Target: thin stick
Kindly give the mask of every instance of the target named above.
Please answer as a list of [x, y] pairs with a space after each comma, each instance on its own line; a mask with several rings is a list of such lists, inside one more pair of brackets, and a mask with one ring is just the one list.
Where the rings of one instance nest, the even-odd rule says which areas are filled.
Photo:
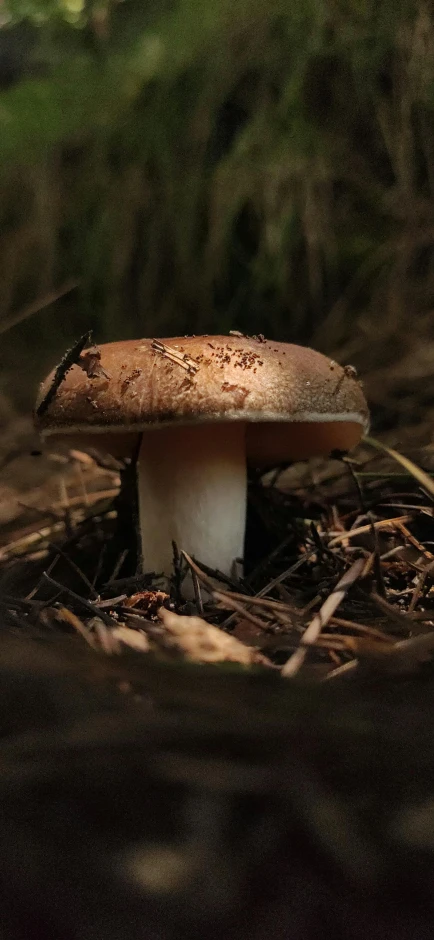
[[373, 544], [374, 549], [373, 554], [372, 564], [374, 571], [378, 594], [387, 599], [387, 594], [381, 566], [378, 530], [375, 526], [375, 523], [371, 512], [368, 512], [368, 517], [370, 521]]
[[235, 592], [227, 592], [222, 590], [219, 593], [224, 597], [232, 601], [233, 599], [241, 602], [248, 606], [258, 606], [270, 609], [274, 612], [288, 613], [289, 609], [289, 605], [285, 602], [276, 600], [269, 598], [265, 598], [258, 596], [251, 596], [242, 594]]
[[[25, 599], [31, 602], [38, 592], [41, 585], [41, 578], [38, 582], [34, 587], [28, 594]], [[54, 569], [60, 558], [60, 554], [56, 554], [53, 558], [51, 562], [46, 570], [47, 574], [50, 575]]]
[[428, 474], [408, 458], [382, 443], [366, 435], [363, 440], [373, 447], [386, 453], [404, 467], [406, 471], [410, 473], [430, 496], [434, 496], [434, 482]]
[[213, 590], [213, 597], [225, 610], [228, 606], [236, 612], [241, 614], [244, 617], [262, 630], [270, 628], [271, 621], [265, 621], [251, 613], [249, 610], [246, 610], [242, 603], [232, 599], [230, 596]]
[[181, 554], [185, 559], [188, 565], [191, 569], [196, 575], [199, 581], [201, 581], [212, 593], [216, 586], [216, 580], [205, 574], [202, 570], [184, 550], [182, 550]]
[[48, 293], [43, 297], [23, 307], [14, 313], [4, 322], [0, 322], [0, 335], [6, 332], [25, 320], [49, 306], [78, 287], [81, 282], [77, 279], [69, 279], [59, 288]]
[[204, 610], [199, 579], [195, 571], [193, 569], [191, 572], [196, 606], [200, 616], [203, 616]]
[[47, 543], [47, 547], [57, 554], [58, 556], [62, 557], [71, 570], [74, 571], [88, 589], [94, 600], [98, 599], [98, 594], [85, 574], [80, 568], [61, 547], [48, 540]]
[[[10, 556], [14, 556], [18, 553], [20, 548], [25, 550], [35, 543], [46, 541], [47, 538], [64, 530], [65, 524], [63, 520], [43, 528], [39, 527], [25, 535], [0, 547], [0, 561], [7, 560]], [[97, 492], [89, 494], [89, 504], [112, 499], [118, 494], [118, 488], [110, 490]], [[70, 506], [74, 504], [82, 506], [82, 496], [70, 498]], [[58, 503], [53, 506], [61, 508]], [[109, 513], [107, 517], [113, 518]]]
[[409, 634], [414, 628], [413, 618], [412, 616], [398, 610], [390, 603], [375, 592], [373, 590], [369, 596], [372, 600], [386, 616], [391, 621], [399, 628], [399, 632]]
[[433, 572], [434, 568], [434, 560], [432, 560], [420, 574], [411, 599], [408, 609], [407, 613], [412, 614], [419, 600], [427, 578]]
[[[229, 597], [239, 597], [246, 598], [244, 602], [246, 606], [251, 602], [252, 604], [259, 603], [262, 597], [278, 585], [306, 562], [316, 550], [304, 556], [283, 572], [271, 581], [255, 596], [243, 595], [220, 592], [222, 596]], [[216, 587], [215, 580], [208, 576], [200, 569], [186, 552], [181, 551], [191, 569], [195, 572], [199, 580], [203, 582], [208, 589], [213, 593]], [[236, 618], [236, 611], [227, 618], [222, 627], [226, 629]], [[280, 619], [284, 614], [278, 614], [276, 609], [275, 618]], [[245, 606], [242, 613], [246, 613]], [[293, 624], [289, 620], [291, 627]], [[276, 605], [280, 602], [275, 601]]]
[[108, 579], [108, 583], [111, 583], [117, 580], [118, 576], [129, 553], [129, 549], [127, 548], [122, 551], [118, 557], [111, 575]]
[[73, 591], [52, 578], [45, 572], [42, 573], [42, 579], [56, 589], [56, 590], [69, 597], [77, 604], [83, 607], [94, 616], [100, 617], [103, 622], [110, 626], [117, 626], [117, 621], [109, 615], [102, 609], [97, 607], [89, 601], [77, 594]]
[[397, 524], [397, 527], [414, 548], [427, 558], [427, 560], [431, 562], [434, 561], [434, 555], [428, 550], [415, 538], [405, 525], [402, 522]]
[[358, 528], [346, 531], [336, 536], [328, 543], [328, 547], [332, 548], [340, 544], [346, 540], [362, 534], [366, 534], [372, 532], [372, 526], [376, 529], [380, 529], [397, 526], [405, 523], [411, 521], [413, 517], [409, 515], [406, 515], [386, 520], [379, 520], [368, 525], [362, 526]]
[[63, 381], [67, 373], [78, 361], [83, 350], [91, 341], [91, 331], [88, 331], [82, 335], [72, 348], [65, 353], [56, 369], [52, 382], [46, 394], [36, 410], [37, 417], [41, 417], [46, 411], [54, 398], [59, 387]]
[[321, 681], [328, 681], [328, 680], [340, 677], [340, 676], [350, 674], [357, 670], [359, 663], [358, 659], [354, 659], [341, 665], [327, 673]]
[[315, 616], [307, 628], [301, 640], [300, 645], [284, 665], [281, 674], [285, 678], [293, 677], [299, 670], [303, 664], [307, 653], [307, 647], [315, 643], [320, 633], [344, 598], [347, 592], [361, 574], [365, 565], [365, 559], [358, 558], [339, 581], [331, 595], [326, 599], [320, 610]]
[[385, 642], [391, 643], [395, 642], [389, 635], [376, 628], [333, 616], [330, 619], [330, 624], [354, 631], [355, 632], [368, 635]]
[[154, 339], [151, 345], [153, 349], [161, 354], [172, 362], [180, 366], [193, 376], [199, 370], [199, 364], [191, 357], [187, 354], [184, 354], [173, 348], [168, 346], [160, 341]]

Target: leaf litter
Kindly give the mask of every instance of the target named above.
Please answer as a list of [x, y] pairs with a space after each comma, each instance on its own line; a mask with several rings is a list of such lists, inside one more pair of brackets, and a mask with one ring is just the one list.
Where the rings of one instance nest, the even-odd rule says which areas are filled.
[[[271, 670], [287, 680], [297, 677], [316, 681], [349, 679], [358, 674], [400, 676], [428, 668], [434, 657], [434, 484], [428, 472], [400, 453], [369, 438], [363, 460], [339, 463], [339, 492], [333, 493], [333, 485], [305, 486], [305, 475], [298, 487], [285, 488], [285, 473], [251, 479], [249, 490], [256, 522], [248, 537], [246, 574], [230, 580], [175, 546], [175, 573], [171, 582], [155, 573], [140, 573], [131, 466], [103, 464], [87, 453], [74, 450], [66, 453], [58, 500], [46, 507], [37, 492], [38, 505], [22, 504], [20, 519], [6, 529], [0, 542], [0, 609], [8, 627], [35, 635], [67, 632], [96, 652], [120, 656], [125, 649], [160, 658], [209, 663], [235, 663], [241, 668]], [[364, 473], [365, 466], [373, 464], [372, 449], [402, 466], [406, 475], [383, 471]], [[181, 580], [189, 568], [195, 585], [195, 602], [184, 600]]]

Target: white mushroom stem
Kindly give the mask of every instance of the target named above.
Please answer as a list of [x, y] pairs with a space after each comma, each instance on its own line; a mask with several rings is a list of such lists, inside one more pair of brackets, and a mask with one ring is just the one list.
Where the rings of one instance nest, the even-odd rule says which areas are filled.
[[138, 463], [138, 492], [143, 564], [144, 570], [171, 574], [173, 567], [172, 540], [177, 546], [207, 565], [229, 575], [235, 558], [243, 557], [246, 514], [247, 486], [245, 425], [241, 423], [172, 427], [148, 430], [143, 433]]

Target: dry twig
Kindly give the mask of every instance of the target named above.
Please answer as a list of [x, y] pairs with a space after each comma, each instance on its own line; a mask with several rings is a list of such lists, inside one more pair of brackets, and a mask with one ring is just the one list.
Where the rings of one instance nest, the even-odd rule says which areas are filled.
[[307, 647], [315, 643], [321, 631], [342, 601], [349, 589], [360, 576], [365, 564], [364, 559], [357, 559], [349, 569], [338, 582], [333, 592], [326, 600], [304, 633], [299, 646], [283, 667], [281, 673], [284, 678], [293, 677], [299, 670], [303, 664], [307, 653]]

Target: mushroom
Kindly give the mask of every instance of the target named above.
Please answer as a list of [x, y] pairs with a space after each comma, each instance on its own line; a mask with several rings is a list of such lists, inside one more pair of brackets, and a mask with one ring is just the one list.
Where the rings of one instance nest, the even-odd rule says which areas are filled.
[[310, 348], [235, 335], [116, 342], [100, 346], [98, 352], [100, 368], [90, 373], [83, 360], [71, 367], [44, 411], [41, 406], [53, 384], [54, 372], [42, 383], [36, 408], [36, 422], [44, 438], [55, 435], [120, 456], [130, 455], [139, 443], [137, 471], [142, 555], [145, 568], [170, 575], [172, 568], [172, 541], [210, 567], [229, 575], [234, 560], [243, 556], [246, 514], [247, 464], [268, 469], [280, 463], [352, 449], [368, 426], [368, 410], [363, 391], [351, 367], [345, 368]]

